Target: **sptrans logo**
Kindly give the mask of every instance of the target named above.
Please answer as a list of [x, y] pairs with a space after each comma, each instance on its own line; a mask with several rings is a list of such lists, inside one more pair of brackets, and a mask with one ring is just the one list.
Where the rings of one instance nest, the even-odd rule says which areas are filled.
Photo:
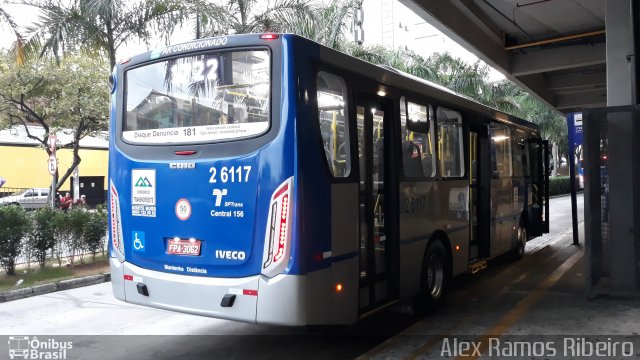
[[10, 336], [8, 341], [9, 355], [9, 359], [67, 359], [68, 351], [72, 349], [73, 345], [71, 341], [59, 341], [50, 338], [45, 340], [40, 340], [36, 337], [22, 336]]

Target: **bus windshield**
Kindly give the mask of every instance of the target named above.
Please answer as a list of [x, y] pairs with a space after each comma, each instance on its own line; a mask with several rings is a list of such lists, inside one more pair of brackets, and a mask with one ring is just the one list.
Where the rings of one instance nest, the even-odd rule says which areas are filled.
[[182, 57], [154, 63], [129, 70], [125, 76], [126, 97], [125, 101], [126, 111], [122, 136], [126, 142], [142, 144], [175, 144], [222, 141], [257, 136], [264, 133], [269, 129], [270, 89], [270, 59], [268, 50], [213, 52]]

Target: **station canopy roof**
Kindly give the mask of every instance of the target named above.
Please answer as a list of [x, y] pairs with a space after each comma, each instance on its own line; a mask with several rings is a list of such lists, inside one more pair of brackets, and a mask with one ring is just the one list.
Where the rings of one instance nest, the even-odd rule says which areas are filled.
[[445, 1], [423, 0], [399, 0], [406, 6], [458, 43], [551, 106], [563, 113], [577, 111], [585, 107], [606, 106], [606, 70], [605, 1], [599, 0], [449, 0]]

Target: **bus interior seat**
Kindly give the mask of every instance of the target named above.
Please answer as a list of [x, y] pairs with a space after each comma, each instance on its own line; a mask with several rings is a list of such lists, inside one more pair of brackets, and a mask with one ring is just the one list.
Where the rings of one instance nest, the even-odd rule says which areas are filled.
[[403, 144], [403, 165], [406, 177], [423, 177], [423, 166], [421, 158], [421, 153], [420, 149], [417, 145], [410, 141], [404, 141]]

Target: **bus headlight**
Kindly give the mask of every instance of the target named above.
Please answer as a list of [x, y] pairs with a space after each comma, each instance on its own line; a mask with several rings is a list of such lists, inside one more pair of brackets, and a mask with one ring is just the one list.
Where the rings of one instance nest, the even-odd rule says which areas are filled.
[[290, 232], [291, 204], [291, 197], [293, 182], [293, 177], [290, 177], [277, 188], [272, 195], [265, 236], [265, 242], [263, 258], [263, 265], [262, 274], [271, 277], [283, 271], [288, 262], [290, 251], [290, 240], [291, 236]]

